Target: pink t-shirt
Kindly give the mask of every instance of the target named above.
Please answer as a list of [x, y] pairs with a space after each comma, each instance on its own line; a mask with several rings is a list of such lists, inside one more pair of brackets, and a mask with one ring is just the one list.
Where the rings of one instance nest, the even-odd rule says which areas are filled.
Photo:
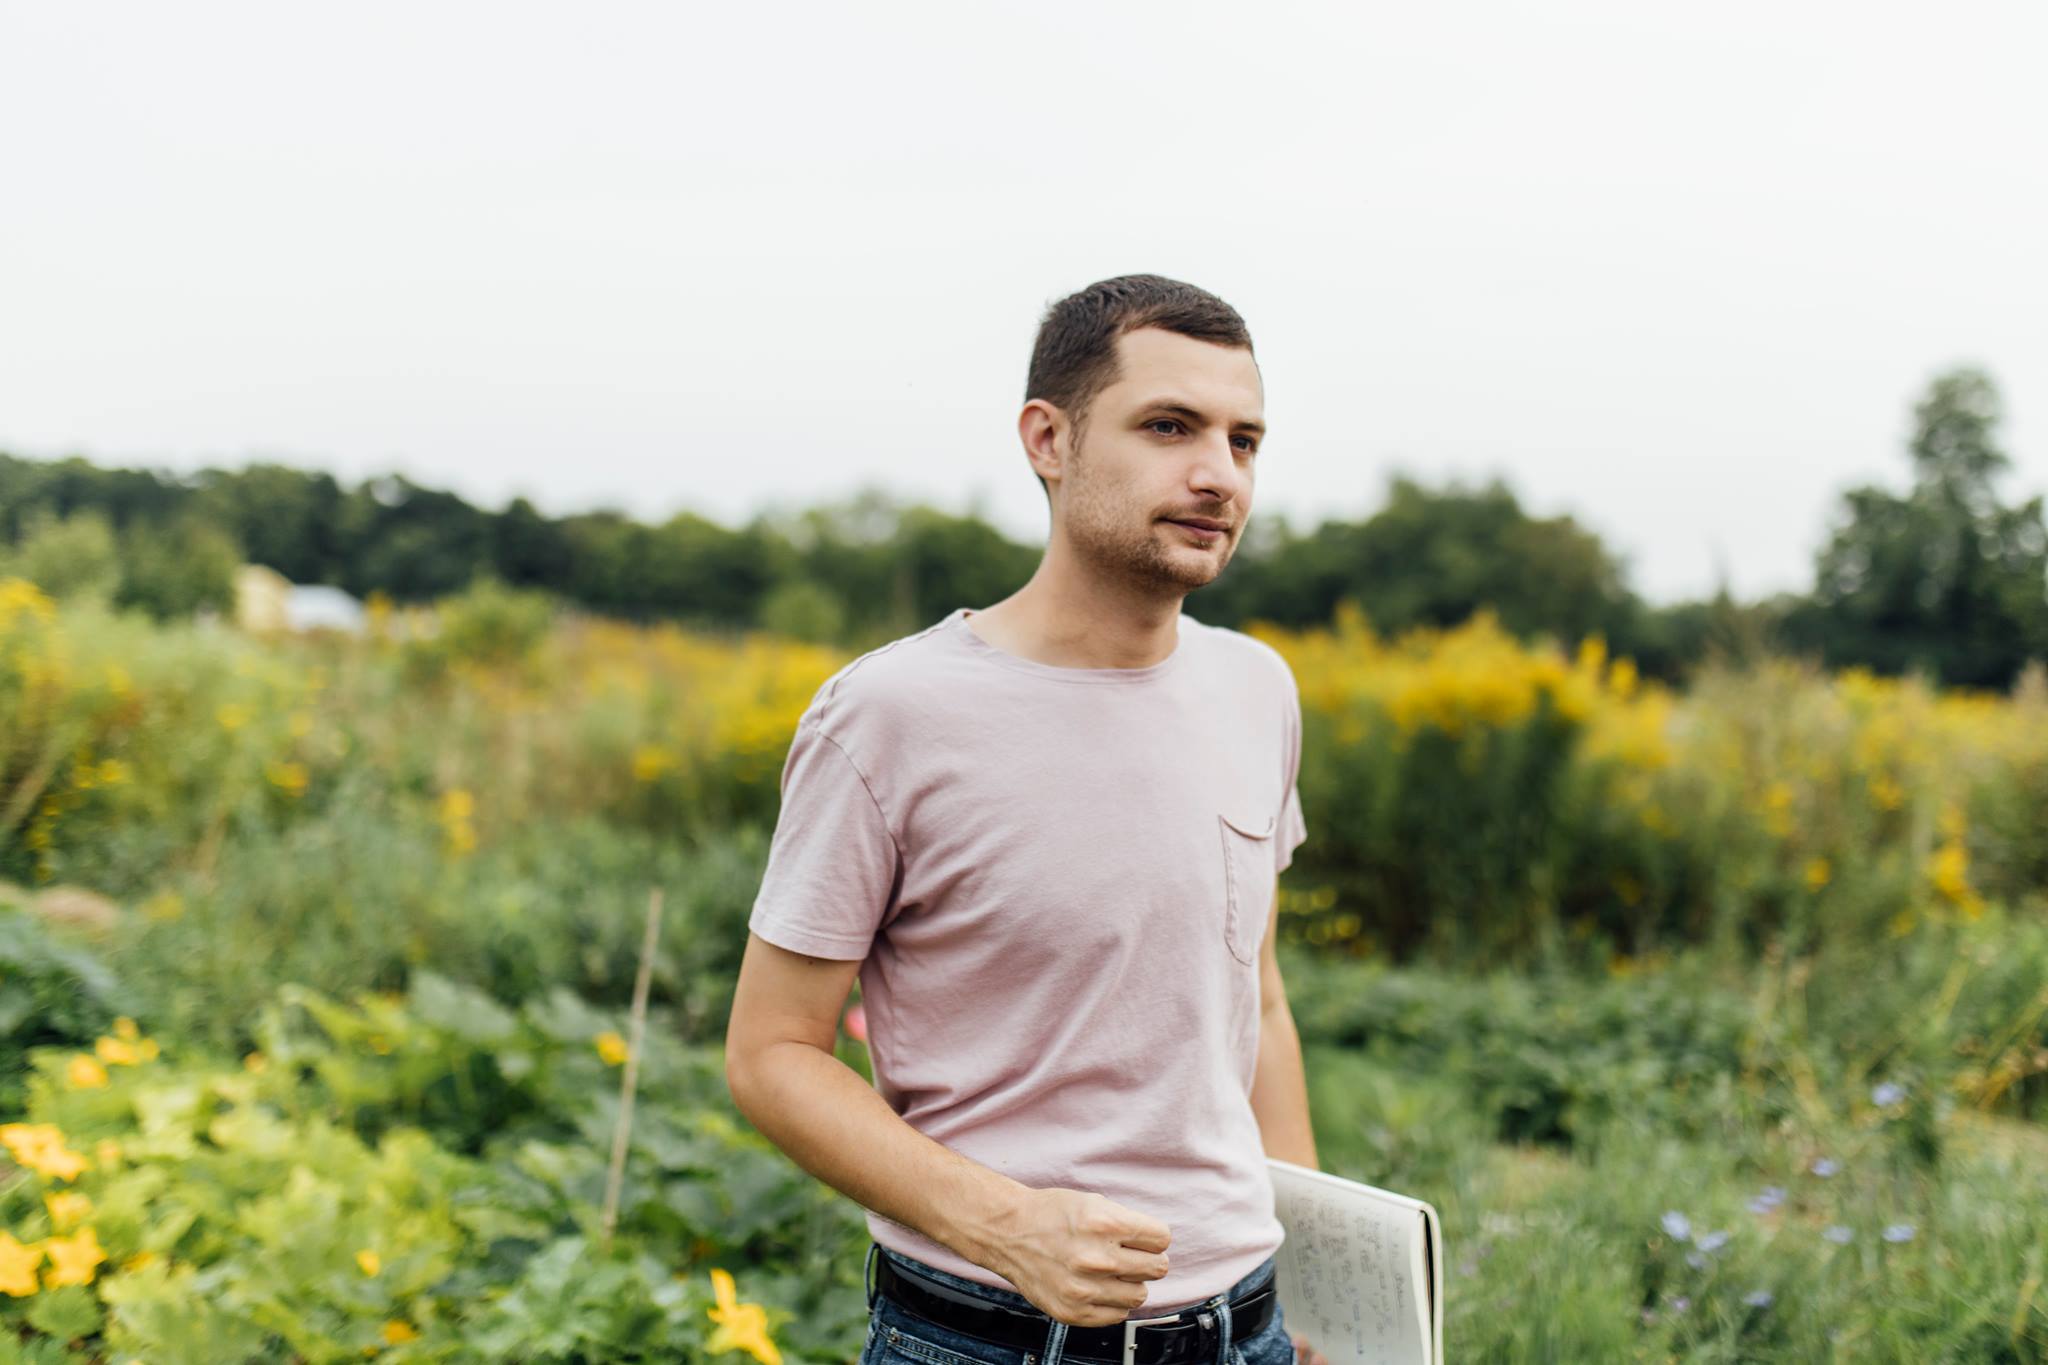
[[[932, 626], [856, 657], [822, 685], [798, 723], [782, 777], [782, 805], [749, 928], [769, 942], [816, 957], [864, 960], [860, 975], [875, 1086], [894, 1111], [926, 1136], [1029, 1187], [1086, 1189], [1161, 1219], [1171, 1229], [1170, 1274], [1148, 1285], [1147, 1311], [1173, 1311], [1229, 1288], [1283, 1243], [1260, 1136], [1250, 1104], [1259, 1032], [1259, 959], [1278, 872], [1306, 836], [1296, 783], [1300, 752], [1300, 697], [1284, 657], [1250, 635], [1179, 616], [1175, 652], [1152, 667], [1076, 669], [1031, 661], [982, 641], [960, 607]], [[1003, 1277], [870, 1210], [868, 1228], [882, 1245], [984, 1284], [1015, 1290]]]

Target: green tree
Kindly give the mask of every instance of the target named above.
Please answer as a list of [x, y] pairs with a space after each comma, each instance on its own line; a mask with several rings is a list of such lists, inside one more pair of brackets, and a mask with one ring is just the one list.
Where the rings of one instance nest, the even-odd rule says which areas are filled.
[[348, 575], [342, 542], [344, 493], [330, 474], [304, 471], [272, 463], [258, 463], [239, 471], [204, 470], [197, 477], [196, 508], [241, 546], [248, 560], [274, 569], [295, 583], [338, 583]]
[[166, 525], [140, 524], [130, 530], [120, 544], [121, 575], [116, 604], [137, 607], [160, 620], [191, 615], [205, 607], [227, 615], [234, 610], [234, 575], [243, 558], [239, 546], [223, 529], [192, 517], [182, 517]]
[[22, 540], [10, 550], [0, 554], [0, 574], [25, 578], [58, 600], [111, 602], [121, 582], [121, 563], [114, 532], [108, 518], [98, 510], [83, 510], [61, 517], [46, 507], [39, 507], [24, 519]]
[[1861, 664], [1892, 674], [1918, 669], [1949, 685], [2007, 688], [2029, 657], [2048, 657], [2048, 528], [2039, 494], [2017, 508], [2002, 505], [1993, 484], [2011, 461], [1995, 440], [2003, 409], [1996, 387], [1984, 370], [1966, 365], [1936, 376], [1914, 411], [1914, 432], [1908, 447], [1914, 471], [1914, 487], [1902, 497], [1877, 486], [1861, 486], [1844, 493], [1845, 515], [1818, 556], [1812, 605], [1787, 622], [1798, 644], [1818, 650], [1829, 665]]
[[1303, 538], [1284, 537], [1260, 569], [1257, 594], [1233, 602], [1240, 610], [1284, 625], [1326, 623], [1343, 597], [1357, 600], [1376, 630], [1390, 634], [1418, 626], [1454, 627], [1483, 606], [1492, 606], [1504, 627], [1521, 636], [1547, 632], [1568, 641], [1596, 631], [1611, 636], [1631, 603], [1619, 565], [1596, 536], [1569, 517], [1532, 518], [1500, 479], [1474, 490], [1455, 483], [1438, 492], [1402, 475], [1394, 475], [1385, 507], [1364, 522], [1327, 521]]

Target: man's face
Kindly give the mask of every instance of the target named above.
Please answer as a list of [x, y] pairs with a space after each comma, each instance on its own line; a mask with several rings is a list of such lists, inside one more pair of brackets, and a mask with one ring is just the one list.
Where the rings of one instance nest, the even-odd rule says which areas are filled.
[[[1088, 410], [1078, 449], [1069, 452], [1059, 485], [1062, 529], [1073, 549], [1107, 575], [1183, 595], [1214, 580], [1233, 555], [1251, 510], [1257, 449], [1263, 442], [1263, 384], [1250, 351], [1201, 341], [1156, 328], [1141, 328], [1118, 338], [1121, 377], [1098, 395]], [[1191, 520], [1216, 524], [1221, 532], [1203, 532], [1182, 523]]]

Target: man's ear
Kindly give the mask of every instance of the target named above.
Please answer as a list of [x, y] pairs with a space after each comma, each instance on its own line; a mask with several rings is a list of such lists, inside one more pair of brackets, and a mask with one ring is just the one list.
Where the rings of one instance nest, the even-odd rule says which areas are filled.
[[1018, 429], [1021, 443], [1035, 473], [1050, 482], [1063, 477], [1066, 454], [1070, 446], [1067, 417], [1060, 409], [1043, 399], [1028, 400], [1020, 413]]

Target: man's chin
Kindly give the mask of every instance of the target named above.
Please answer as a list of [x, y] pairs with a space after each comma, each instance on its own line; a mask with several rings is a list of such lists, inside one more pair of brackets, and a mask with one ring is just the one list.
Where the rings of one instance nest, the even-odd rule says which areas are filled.
[[1220, 576], [1224, 562], [1213, 555], [1201, 555], [1198, 561], [1186, 556], [1176, 556], [1170, 567], [1172, 578], [1183, 590], [1191, 591], [1212, 583]]

